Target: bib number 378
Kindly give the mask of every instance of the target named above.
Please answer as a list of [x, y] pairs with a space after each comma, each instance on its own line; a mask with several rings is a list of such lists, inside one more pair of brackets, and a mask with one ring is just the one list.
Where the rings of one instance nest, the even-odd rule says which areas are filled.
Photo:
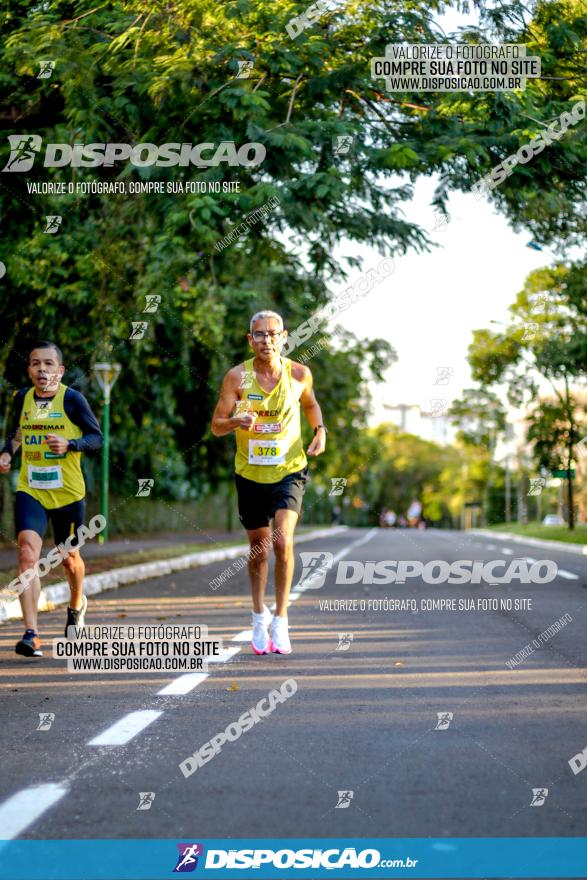
[[286, 451], [281, 441], [273, 440], [251, 440], [249, 442], [249, 450], [248, 463], [258, 465], [270, 465], [284, 464]]

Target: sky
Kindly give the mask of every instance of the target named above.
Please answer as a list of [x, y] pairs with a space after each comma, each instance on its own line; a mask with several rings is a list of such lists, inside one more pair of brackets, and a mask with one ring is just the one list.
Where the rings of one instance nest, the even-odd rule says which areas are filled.
[[[430, 397], [458, 397], [463, 388], [473, 386], [466, 353], [475, 328], [497, 328], [491, 321], [509, 322], [509, 309], [530, 271], [553, 262], [549, 252], [538, 252], [526, 247], [532, 236], [527, 232], [515, 233], [504, 218], [485, 199], [477, 200], [472, 193], [453, 193], [449, 201], [450, 223], [432, 231], [439, 218], [430, 204], [435, 184], [434, 178], [424, 178], [417, 183], [414, 199], [405, 206], [406, 217], [424, 228], [439, 247], [426, 254], [411, 253], [395, 259], [395, 272], [334, 320], [361, 338], [384, 338], [395, 348], [399, 360], [387, 371], [385, 384], [372, 387], [375, 398], [390, 403], [415, 403], [430, 408]], [[375, 249], [348, 245], [345, 251], [364, 256], [364, 270], [376, 267], [382, 258]], [[452, 377], [441, 393], [435, 384], [438, 367], [451, 367]], [[332, 287], [337, 293], [363, 274], [355, 269], [346, 283]]]

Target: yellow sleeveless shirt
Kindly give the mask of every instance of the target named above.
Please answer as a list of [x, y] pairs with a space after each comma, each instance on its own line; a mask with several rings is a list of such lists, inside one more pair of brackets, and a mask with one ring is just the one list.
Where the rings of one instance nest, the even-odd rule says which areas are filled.
[[292, 360], [281, 357], [281, 376], [275, 388], [269, 393], [258, 384], [253, 368], [253, 358], [244, 362], [244, 372], [241, 382], [241, 397], [237, 404], [236, 414], [250, 411], [258, 413], [251, 430], [236, 429], [235, 472], [246, 479], [265, 484], [276, 483], [288, 475], [306, 468], [307, 461], [301, 438], [300, 403], [294, 392], [291, 374]]
[[46, 434], [54, 434], [70, 440], [82, 437], [82, 430], [67, 417], [64, 406], [64, 398], [67, 387], [61, 383], [53, 399], [34, 399], [34, 388], [29, 389], [24, 398], [20, 421], [22, 449], [22, 461], [17, 490], [25, 492], [37, 500], [47, 509], [55, 509], [82, 499], [85, 495], [85, 485], [81, 467], [81, 453], [70, 451], [63, 454], [52, 453], [46, 441]]

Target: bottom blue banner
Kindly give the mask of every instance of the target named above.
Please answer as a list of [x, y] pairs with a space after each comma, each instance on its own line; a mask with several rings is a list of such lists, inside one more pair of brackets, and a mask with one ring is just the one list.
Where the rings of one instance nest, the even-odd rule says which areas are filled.
[[415, 878], [587, 878], [587, 838], [459, 838], [281, 839], [142, 840], [32, 840], [0, 841], [0, 880], [161, 880], [183, 874], [227, 880], [231, 878], [318, 878]]

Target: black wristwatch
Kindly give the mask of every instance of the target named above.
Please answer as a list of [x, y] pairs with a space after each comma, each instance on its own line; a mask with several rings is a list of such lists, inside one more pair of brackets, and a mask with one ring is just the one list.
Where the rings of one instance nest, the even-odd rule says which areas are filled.
[[315, 436], [320, 428], [324, 429], [326, 436], [329, 433], [327, 427], [324, 425], [319, 425], [314, 428], [314, 436]]

